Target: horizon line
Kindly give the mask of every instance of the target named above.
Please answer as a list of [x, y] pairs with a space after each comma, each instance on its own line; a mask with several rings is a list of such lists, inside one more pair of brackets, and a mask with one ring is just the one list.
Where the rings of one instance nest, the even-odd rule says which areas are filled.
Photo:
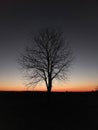
[[[0, 90], [0, 92], [48, 92], [45, 90]], [[70, 92], [74, 92], [72, 93], [77, 92], [96, 92], [96, 90], [79, 90], [81, 91], [77, 90], [69, 90], [61, 91], [57, 90], [56, 92], [56, 90], [52, 90], [51, 93], [54, 92], [60, 93], [59, 92], [63, 93], [66, 92], [64, 93]]]

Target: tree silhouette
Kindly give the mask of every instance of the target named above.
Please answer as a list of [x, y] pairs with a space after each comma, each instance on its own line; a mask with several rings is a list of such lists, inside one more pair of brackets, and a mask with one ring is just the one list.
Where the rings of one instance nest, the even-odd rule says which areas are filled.
[[20, 63], [23, 69], [25, 69], [27, 73], [26, 73], [30, 80], [29, 85], [31, 86], [36, 84], [40, 82], [40, 81], [44, 81], [46, 85], [47, 89], [47, 92], [51, 92], [52, 84], [54, 79], [66, 79], [66, 75], [69, 68], [73, 59], [72, 51], [68, 43], [64, 41], [66, 40], [65, 39], [63, 35], [64, 33], [58, 30], [59, 29], [50, 28], [46, 28], [44, 29], [39, 31], [33, 38], [31, 46], [26, 47], [25, 53], [22, 55], [21, 56]]
[[97, 87], [95, 89], [96, 92], [98, 92], [98, 84]]

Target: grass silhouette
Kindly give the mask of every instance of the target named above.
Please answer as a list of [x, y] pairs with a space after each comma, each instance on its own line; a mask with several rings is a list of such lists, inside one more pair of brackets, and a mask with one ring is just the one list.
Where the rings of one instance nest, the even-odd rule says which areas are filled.
[[50, 95], [50, 102], [47, 101], [47, 92], [0, 92], [0, 123], [1, 121], [0, 129], [3, 130], [8, 129], [12, 130], [12, 129], [16, 130], [20, 130], [24, 129], [25, 130], [30, 129], [34, 130], [41, 129], [49, 129], [58, 130], [56, 129], [65, 130], [72, 130], [70, 129], [85, 130], [89, 129], [92, 130], [96, 130], [98, 127], [97, 123], [98, 119], [98, 92], [52, 92]]

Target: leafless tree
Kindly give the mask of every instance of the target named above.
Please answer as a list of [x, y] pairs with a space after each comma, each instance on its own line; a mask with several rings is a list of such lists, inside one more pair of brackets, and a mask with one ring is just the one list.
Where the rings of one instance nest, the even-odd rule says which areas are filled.
[[72, 51], [69, 45], [65, 40], [64, 35], [64, 33], [60, 31], [56, 28], [57, 29], [51, 28], [46, 28], [44, 29], [39, 31], [33, 38], [31, 46], [27, 47], [26, 48], [25, 53], [21, 56], [20, 63], [23, 69], [26, 70], [28, 76], [30, 80], [29, 85], [31, 85], [31, 86], [40, 82], [40, 81], [44, 81], [47, 88], [47, 92], [51, 92], [52, 84], [54, 79], [65, 79], [66, 77], [67, 71], [68, 71], [73, 59], [73, 56]]

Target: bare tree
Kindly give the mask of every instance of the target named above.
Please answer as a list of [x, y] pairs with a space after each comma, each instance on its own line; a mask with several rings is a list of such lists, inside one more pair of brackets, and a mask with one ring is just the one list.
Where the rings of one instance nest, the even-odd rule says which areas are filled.
[[44, 81], [46, 85], [47, 89], [47, 92], [51, 92], [52, 84], [54, 79], [65, 79], [66, 77], [67, 72], [72, 62], [73, 58], [72, 51], [68, 44], [65, 40], [64, 35], [62, 34], [65, 34], [57, 29], [51, 28], [46, 28], [44, 29], [39, 31], [33, 38], [32, 44], [30, 47], [26, 47], [26, 49], [25, 54], [22, 55], [20, 61], [20, 63], [23, 69], [25, 69], [30, 80], [29, 85], [31, 85], [31, 86], [40, 82], [40, 81]]

